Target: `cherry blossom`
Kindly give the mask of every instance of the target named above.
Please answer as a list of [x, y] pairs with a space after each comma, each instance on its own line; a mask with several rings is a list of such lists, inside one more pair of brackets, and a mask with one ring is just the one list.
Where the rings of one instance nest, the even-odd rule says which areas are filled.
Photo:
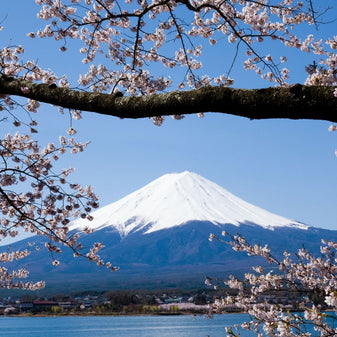
[[[259, 266], [253, 267], [253, 272], [245, 274], [242, 280], [230, 275], [229, 280], [224, 280], [223, 284], [235, 291], [235, 295], [229, 295], [216, 300], [213, 306], [213, 313], [223, 313], [228, 305], [235, 306], [240, 310], [249, 314], [251, 319], [237, 327], [227, 328], [227, 336], [239, 336], [241, 329], [255, 332], [257, 336], [282, 336], [286, 337], [305, 336], [335, 336], [337, 332], [335, 325], [337, 306], [336, 288], [337, 284], [337, 262], [336, 255], [337, 243], [330, 241], [322, 240], [321, 256], [314, 256], [303, 247], [293, 256], [285, 251], [282, 260], [275, 258], [267, 246], [251, 245], [244, 237], [223, 232], [224, 239], [211, 234], [210, 239], [219, 240], [230, 245], [236, 251], [244, 252], [251, 256], [261, 256], [268, 262], [266, 268]], [[313, 303], [302, 306], [303, 313], [291, 312], [286, 308], [276, 304], [268, 303], [267, 299], [263, 299], [265, 294], [278, 291], [301, 291], [309, 296], [318, 295], [324, 303], [325, 307]], [[209, 286], [218, 286], [219, 281], [208, 277], [205, 283]], [[314, 326], [315, 334], [308, 331], [309, 326]]]
[[[181, 88], [183, 83], [191, 87], [197, 87], [214, 83], [218, 85], [233, 85], [228, 82], [230, 68], [226, 75], [220, 74], [211, 79], [198, 72], [202, 69], [202, 47], [200, 39], [205, 38], [212, 47], [225, 36], [229, 43], [245, 49], [249, 58], [243, 62], [245, 69], [258, 70], [263, 78], [278, 85], [285, 85], [289, 77], [289, 71], [286, 67], [281, 71], [271, 54], [263, 55], [256, 43], [268, 40], [276, 41], [288, 47], [297, 48], [304, 52], [311, 52], [327, 57], [321, 61], [331, 68], [333, 55], [324, 46], [336, 50], [336, 37], [324, 41], [315, 39], [312, 33], [305, 37], [298, 37], [294, 33], [296, 26], [317, 24], [315, 17], [316, 13], [310, 1], [307, 5], [299, 1], [261, 2], [251, 1], [217, 1], [203, 0], [191, 2], [183, 0], [173, 1], [161, 0], [141, 1], [137, 3], [131, 0], [127, 0], [121, 7], [113, 0], [80, 1], [54, 1], [44, 0], [35, 2], [41, 7], [37, 17], [48, 22], [44, 28], [35, 33], [29, 33], [30, 37], [51, 38], [65, 43], [69, 39], [80, 39], [83, 44], [80, 51], [83, 55], [82, 62], [89, 65], [88, 72], [80, 76], [79, 84], [94, 91], [103, 92], [114, 90], [135, 95], [141, 95], [163, 91], [173, 84], [169, 78], [158, 77], [143, 68], [153, 62], [160, 62], [165, 67], [170, 68], [183, 67], [187, 69], [184, 81], [177, 85]], [[325, 76], [325, 84], [332, 85], [336, 82], [332, 77]], [[191, 24], [185, 26], [182, 17], [187, 17]], [[307, 84], [315, 84], [315, 78], [308, 78]], [[280, 62], [286, 62], [287, 58], [283, 55]], [[102, 62], [97, 69], [95, 62]], [[66, 53], [65, 45], [60, 49]], [[176, 36], [169, 40], [168, 36]]]

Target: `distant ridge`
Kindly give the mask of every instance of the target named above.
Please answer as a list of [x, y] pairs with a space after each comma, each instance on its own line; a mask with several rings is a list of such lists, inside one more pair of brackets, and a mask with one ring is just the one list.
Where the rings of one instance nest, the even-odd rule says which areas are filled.
[[92, 213], [95, 219], [91, 222], [80, 219], [73, 223], [72, 229], [78, 229], [88, 226], [97, 230], [107, 227], [113, 227], [117, 229], [121, 236], [127, 236], [130, 232], [142, 231], [146, 234], [160, 230], [182, 225], [191, 221], [206, 221], [216, 224], [231, 224], [237, 226], [241, 224], [251, 224], [258, 225], [271, 230], [277, 227], [290, 227], [306, 230], [308, 227], [301, 223], [269, 212], [251, 204], [237, 197], [218, 185], [195, 173], [186, 171], [181, 173], [173, 173], [164, 175], [116, 202], [108, 205]]

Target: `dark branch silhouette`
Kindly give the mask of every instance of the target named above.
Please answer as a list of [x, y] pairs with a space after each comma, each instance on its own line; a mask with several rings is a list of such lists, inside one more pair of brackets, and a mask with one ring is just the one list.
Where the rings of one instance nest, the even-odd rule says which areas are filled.
[[201, 112], [217, 112], [235, 115], [253, 119], [270, 119], [274, 118], [326, 120], [337, 123], [337, 99], [333, 94], [334, 87], [328, 86], [306, 86], [298, 84], [286, 88], [276, 87], [257, 89], [237, 89], [225, 87], [209, 86], [187, 91], [176, 91], [139, 97], [133, 96], [122, 97], [118, 93], [114, 95], [73, 90], [46, 84], [37, 84], [17, 78], [10, 78], [3, 75], [0, 78], [0, 94], [14, 95], [28, 98], [66, 108], [93, 112], [123, 118], [130, 118], [134, 119], [148, 117], [183, 114], [193, 114]]

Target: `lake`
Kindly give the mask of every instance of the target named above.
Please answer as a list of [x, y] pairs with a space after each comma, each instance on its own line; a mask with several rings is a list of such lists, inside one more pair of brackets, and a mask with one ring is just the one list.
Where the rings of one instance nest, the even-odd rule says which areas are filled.
[[[0, 336], [13, 337], [111, 337], [113, 336], [124, 337], [221, 337], [226, 336], [225, 327], [244, 322], [248, 319], [248, 315], [240, 314], [228, 314], [224, 315], [217, 315], [212, 319], [201, 316], [194, 317], [189, 315], [175, 316], [106, 316], [82, 317], [0, 317]], [[241, 335], [245, 337], [256, 336], [248, 332]]]

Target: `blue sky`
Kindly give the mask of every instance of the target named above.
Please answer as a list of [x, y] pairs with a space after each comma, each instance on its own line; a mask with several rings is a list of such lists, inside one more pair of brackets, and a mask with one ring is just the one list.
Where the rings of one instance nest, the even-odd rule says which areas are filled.
[[[125, 120], [83, 112], [83, 120], [73, 122], [80, 140], [92, 140], [89, 148], [79, 155], [66, 157], [60, 165], [64, 167], [72, 166], [76, 168], [73, 180], [82, 184], [92, 185], [100, 198], [101, 207], [115, 201], [138, 188], [166, 173], [188, 170], [199, 174], [215, 182], [245, 200], [270, 211], [308, 224], [337, 230], [336, 208], [337, 202], [337, 159], [334, 152], [337, 147], [337, 134], [328, 132], [329, 122], [276, 120], [253, 121], [228, 115], [209, 113], [203, 118], [188, 115], [182, 122], [168, 118], [161, 127], [154, 126], [150, 120]], [[52, 69], [59, 75], [70, 72], [75, 79], [84, 66], [78, 62], [77, 46], [62, 54], [58, 52], [59, 45], [51, 40], [26, 38], [25, 33], [42, 28], [44, 24], [36, 19], [36, 6], [34, 2], [13, 0], [2, 7], [4, 29], [0, 34], [0, 41], [3, 47], [9, 44], [23, 44], [28, 58], [38, 59], [41, 66]], [[44, 105], [36, 117], [40, 124], [39, 139], [43, 142], [57, 141], [69, 126], [69, 117], [60, 115], [54, 108]], [[314, 55], [300, 53], [293, 50], [275, 51], [288, 56], [292, 83], [303, 83], [306, 77], [304, 66], [313, 61]], [[235, 87], [251, 88], [269, 86], [269, 82], [262, 81], [253, 73], [244, 71], [242, 63], [238, 62], [232, 75], [236, 80]], [[212, 73], [230, 62], [233, 50], [221, 49], [221, 45], [215, 50], [205, 50], [205, 58], [211, 61], [205, 67], [207, 73]], [[323, 26], [323, 36], [334, 30], [334, 23]], [[275, 48], [270, 45], [265, 45], [267, 54]], [[328, 16], [334, 17], [337, 10], [333, 10]]]

